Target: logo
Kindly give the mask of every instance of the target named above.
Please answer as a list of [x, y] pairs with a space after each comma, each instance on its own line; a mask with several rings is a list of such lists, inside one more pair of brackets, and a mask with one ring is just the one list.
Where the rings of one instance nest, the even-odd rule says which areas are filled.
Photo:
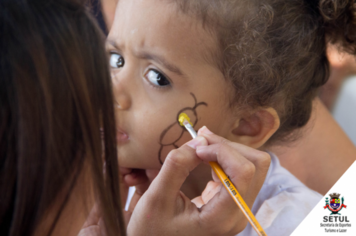
[[341, 208], [346, 208], [346, 205], [342, 204], [344, 203], [344, 197], [341, 198], [341, 204], [340, 201], [340, 194], [334, 193], [329, 195], [330, 197], [330, 204], [327, 196], [325, 202], [326, 202], [326, 206], [325, 204], [324, 209], [329, 209], [330, 212], [331, 210], [331, 214], [329, 215], [336, 215], [334, 214], [342, 215], [339, 213], [337, 213], [343, 209]]

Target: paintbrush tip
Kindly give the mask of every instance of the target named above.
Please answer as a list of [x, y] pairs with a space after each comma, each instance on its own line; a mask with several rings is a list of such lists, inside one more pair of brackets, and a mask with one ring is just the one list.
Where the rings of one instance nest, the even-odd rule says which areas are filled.
[[188, 124], [192, 125], [192, 122], [191, 124], [189, 116], [185, 113], [180, 113], [178, 119], [179, 124], [182, 126], [183, 126], [188, 123]]

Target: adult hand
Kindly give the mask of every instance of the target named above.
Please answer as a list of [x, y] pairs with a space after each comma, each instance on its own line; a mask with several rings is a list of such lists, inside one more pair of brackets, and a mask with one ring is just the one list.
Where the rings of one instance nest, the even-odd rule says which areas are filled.
[[198, 137], [179, 148], [170, 152], [159, 174], [153, 181], [149, 188], [138, 202], [130, 220], [127, 233], [131, 235], [234, 235], [242, 231], [247, 224], [247, 220], [229, 194], [220, 184], [215, 176], [216, 183], [207, 187], [214, 190], [212, 194], [201, 195], [202, 208], [198, 208], [195, 204], [180, 191], [181, 186], [191, 171], [201, 162], [217, 161], [234, 184], [250, 208], [251, 207], [266, 177], [271, 157], [266, 153], [238, 144], [231, 142], [213, 134], [206, 128], [201, 128]]

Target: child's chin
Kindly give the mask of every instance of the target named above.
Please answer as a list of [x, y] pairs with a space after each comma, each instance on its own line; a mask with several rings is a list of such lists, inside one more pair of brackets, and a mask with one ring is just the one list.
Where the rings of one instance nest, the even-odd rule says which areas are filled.
[[151, 156], [148, 151], [145, 155], [141, 153], [136, 150], [141, 148], [123, 147], [119, 147], [118, 150], [118, 158], [119, 166], [122, 167], [136, 169], [160, 169], [162, 165], [161, 165], [157, 155], [156, 153], [151, 154]]
[[146, 163], [143, 161], [136, 161], [121, 159], [119, 156], [119, 166], [124, 168], [137, 169], [154, 169], [158, 170], [162, 167], [158, 162], [157, 160], [157, 163]]

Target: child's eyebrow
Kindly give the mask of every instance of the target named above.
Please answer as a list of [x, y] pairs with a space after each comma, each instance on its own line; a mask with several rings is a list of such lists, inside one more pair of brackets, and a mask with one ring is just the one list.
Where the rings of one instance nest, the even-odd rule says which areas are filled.
[[137, 57], [141, 58], [155, 61], [162, 65], [172, 72], [178, 74], [176, 75], [185, 76], [183, 72], [176, 66], [167, 61], [165, 58], [159, 55], [151, 53], [145, 52], [139, 52], [141, 53], [137, 53]]
[[[185, 75], [180, 68], [167, 61], [165, 58], [159, 55], [153, 53], [143, 52], [138, 52], [140, 53], [135, 53], [136, 56], [143, 59], [146, 59], [155, 61], [162, 65], [172, 72], [176, 74], [181, 76], [186, 77]], [[117, 49], [119, 49], [119, 48], [115, 41], [108, 39], [105, 42], [111, 45]]]

